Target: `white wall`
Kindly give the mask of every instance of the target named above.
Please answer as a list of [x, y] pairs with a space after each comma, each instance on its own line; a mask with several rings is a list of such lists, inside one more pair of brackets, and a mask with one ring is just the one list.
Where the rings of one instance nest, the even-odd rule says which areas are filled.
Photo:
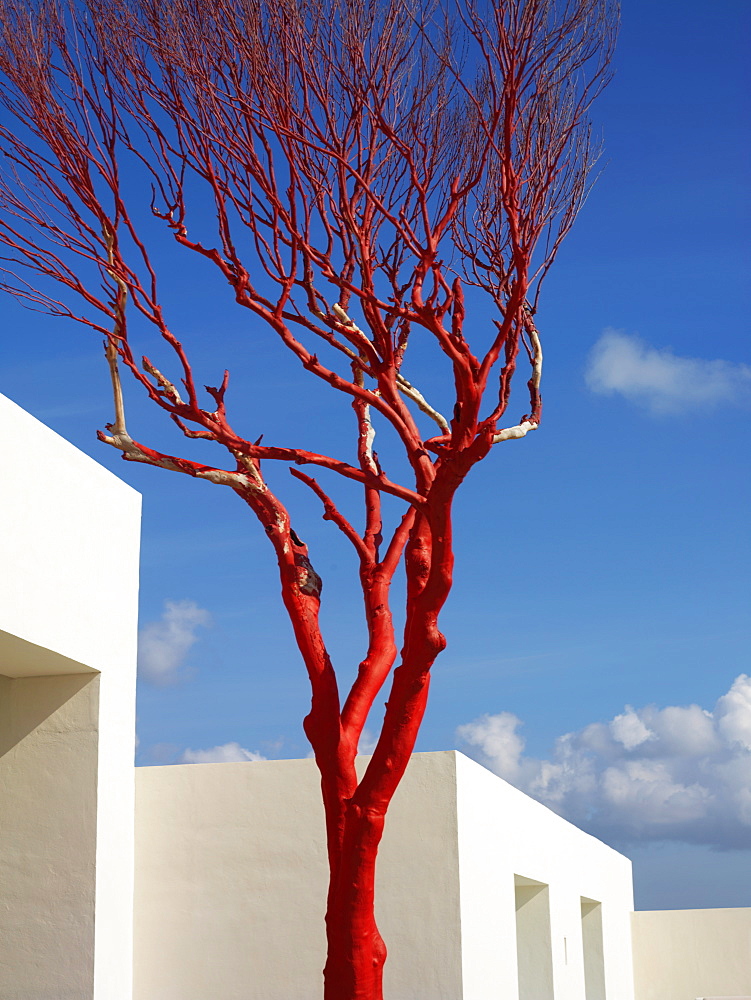
[[[131, 1000], [132, 923], [135, 685], [140, 498], [136, 492], [6, 398], [0, 395], [0, 605], [0, 674], [13, 678], [100, 673], [97, 727], [95, 928], [94, 993], [76, 993], [77, 1000]], [[38, 959], [53, 966], [56, 958], [49, 952]], [[84, 771], [90, 764], [84, 753], [79, 762]], [[38, 1000], [33, 992], [22, 993], [24, 1000]], [[26, 754], [21, 740], [16, 752]], [[68, 757], [71, 768], [79, 757]], [[23, 739], [37, 739], [31, 731]]]
[[[698, 997], [751, 997], [751, 908], [735, 908], [694, 910], [637, 911], [632, 915], [636, 1000], [693, 1000]], [[747, 873], [739, 871], [739, 878], [748, 878]]]
[[[384, 994], [391, 1000], [514, 1000], [517, 996], [517, 925], [528, 971], [526, 1000], [633, 1000], [630, 916], [632, 905], [630, 862], [462, 755], [452, 752], [414, 754], [388, 816], [378, 869], [376, 914], [389, 951]], [[321, 995], [321, 973], [325, 952], [323, 921], [327, 876], [318, 778], [314, 763], [308, 760], [137, 768], [135, 1000], [314, 1000]], [[584, 927], [589, 941], [589, 975], [585, 989]]]
[[[554, 979], [552, 953], [549, 886], [521, 876], [514, 876], [515, 895], [516, 960], [519, 998], [523, 1000], [554, 1000]], [[492, 988], [492, 983], [487, 983], [485, 989]], [[514, 953], [508, 947], [512, 960]]]
[[94, 975], [94, 942], [97, 764], [98, 674], [12, 678], [0, 676], [0, 890], [0, 996], [5, 1000], [79, 1000], [92, 995]]
[[515, 899], [517, 887], [538, 883], [549, 887], [545, 895], [535, 896], [538, 905], [548, 904], [553, 991], [557, 1000], [605, 1000], [595, 994], [591, 976], [585, 993], [582, 899], [600, 903], [606, 996], [608, 1000], [634, 1000], [629, 921], [633, 903], [630, 861], [461, 754], [456, 755], [464, 994], [461, 1000], [515, 1000], [519, 994], [515, 957], [517, 925]]
[[[324, 918], [327, 872], [318, 772], [312, 760], [137, 768], [135, 962], [134, 1000], [310, 1000], [322, 996], [322, 970], [325, 959]], [[377, 919], [389, 949], [384, 988], [388, 1000], [456, 1000], [461, 997], [453, 754], [419, 754], [414, 756], [391, 807], [379, 858], [377, 882]]]

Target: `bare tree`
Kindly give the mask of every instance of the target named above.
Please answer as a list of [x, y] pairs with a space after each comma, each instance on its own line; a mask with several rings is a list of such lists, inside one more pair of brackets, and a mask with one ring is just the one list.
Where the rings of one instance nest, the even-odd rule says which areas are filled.
[[[0, 239], [5, 289], [35, 308], [74, 319], [103, 335], [114, 393], [114, 421], [98, 436], [125, 458], [228, 486], [257, 516], [276, 554], [284, 602], [310, 681], [313, 702], [304, 723], [321, 775], [330, 870], [325, 1000], [379, 999], [386, 949], [374, 920], [374, 872], [386, 811], [410, 758], [426, 704], [431, 665], [446, 644], [437, 621], [452, 584], [452, 500], [464, 477], [499, 444], [525, 435], [540, 425], [542, 350], [535, 319], [540, 287], [586, 195], [595, 159], [587, 110], [605, 83], [618, 19], [615, 0], [25, 0], [0, 0], [3, 170], [0, 192]], [[166, 317], [150, 237], [156, 218], [180, 250], [198, 255], [223, 276], [235, 301], [275, 334], [310, 375], [330, 385], [354, 411], [355, 460], [255, 440], [232, 427], [227, 404], [229, 373], [202, 398], [187, 353]], [[286, 507], [266, 481], [261, 462], [283, 463], [308, 488], [355, 551], [365, 613], [368, 646], [350, 690], [341, 693], [319, 624], [321, 581]], [[230, 455], [226, 467], [161, 452], [129, 436], [120, 377], [123, 369], [188, 438], [215, 442]], [[442, 409], [420, 391], [407, 348], [415, 337], [437, 344], [454, 388]], [[390, 676], [390, 690], [378, 743], [361, 781], [354, 772], [358, 741], [375, 698]], [[331, 472], [358, 485], [364, 506], [360, 525], [353, 524], [322, 483]], [[409, 464], [406, 480], [389, 479], [373, 445], [376, 428], [393, 434]], [[176, 376], [135, 354], [133, 341], [147, 337], [149, 327], [172, 349]], [[388, 593], [400, 564], [406, 573], [404, 641], [399, 655]], [[518, 359], [528, 368], [528, 411], [513, 425], [505, 419]], [[384, 494], [400, 500], [404, 512], [388, 529], [381, 518]], [[467, 335], [466, 307], [486, 316], [490, 306], [494, 320], [473, 322], [473, 343]], [[300, 467], [320, 469], [321, 483]]]

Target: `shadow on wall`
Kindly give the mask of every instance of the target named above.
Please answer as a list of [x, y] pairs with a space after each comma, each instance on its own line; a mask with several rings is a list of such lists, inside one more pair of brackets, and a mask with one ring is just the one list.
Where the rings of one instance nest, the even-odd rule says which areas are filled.
[[0, 909], [0, 996], [5, 1000], [27, 1000], [38, 997], [72, 998], [92, 996], [94, 969], [94, 942], [99, 674], [87, 674], [12, 678], [0, 675], [0, 859], [0, 877], [4, 904]]
[[553, 976], [549, 897], [548, 885], [515, 874], [514, 880], [515, 888], [517, 950], [519, 985], [519, 1000], [553, 1000]]
[[[0, 664], [0, 758], [4, 755], [40, 727], [49, 730], [51, 726], [64, 724], [69, 729], [72, 719], [68, 718], [65, 724], [66, 713], [56, 714], [72, 699], [90, 683], [96, 679], [91, 673], [48, 677], [14, 678], [3, 676]], [[50, 726], [43, 726], [49, 718]], [[93, 728], [97, 720], [92, 720]]]

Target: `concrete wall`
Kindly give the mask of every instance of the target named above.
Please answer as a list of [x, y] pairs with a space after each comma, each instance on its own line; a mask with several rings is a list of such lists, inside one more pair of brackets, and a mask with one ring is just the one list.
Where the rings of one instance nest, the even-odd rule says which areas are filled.
[[[322, 996], [322, 970], [325, 959], [324, 914], [327, 874], [318, 773], [312, 760], [137, 768], [135, 960], [134, 1000], [310, 1000]], [[456, 1000], [461, 996], [454, 755], [450, 754], [416, 754], [392, 805], [379, 859], [377, 886], [377, 918], [389, 950], [384, 989], [390, 1000]]]
[[629, 920], [633, 902], [630, 861], [461, 754], [456, 755], [464, 993], [461, 1000], [597, 1000], [634, 1000]]
[[632, 916], [636, 1000], [693, 1000], [698, 997], [751, 997], [751, 907], [730, 909], [637, 911]]
[[[378, 869], [377, 914], [389, 950], [384, 995], [398, 1000], [634, 1000], [629, 916], [633, 906], [630, 862], [459, 753], [414, 754], [388, 816]], [[323, 921], [327, 874], [317, 772], [312, 760], [138, 768], [137, 775], [135, 1000], [311, 1000], [319, 996], [325, 949]]]
[[[132, 489], [6, 398], [0, 395], [0, 654], [0, 674], [15, 680], [3, 683], [3, 715], [0, 727], [7, 792], [12, 808], [2, 803], [3, 813], [26, 808], [17, 797], [19, 767], [39, 791], [58, 784], [71, 795], [53, 798], [60, 826], [39, 826], [39, 837], [28, 843], [28, 854], [14, 847], [25, 821], [18, 817], [19, 828], [5, 827], [7, 842], [0, 839], [0, 854], [10, 857], [1, 891], [4, 913], [15, 936], [21, 935], [20, 884], [29, 877], [38, 893], [45, 864], [51, 880], [68, 878], [70, 854], [79, 853], [76, 900], [66, 919], [61, 905], [48, 934], [77, 942], [78, 954], [61, 966], [57, 948], [38, 952], [35, 983], [56, 980], [56, 992], [49, 994], [27, 983], [3, 982], [0, 992], [4, 999], [12, 988], [25, 1000], [56, 1000], [69, 994], [79, 1000], [125, 1000], [131, 999], [135, 693], [140, 496]], [[97, 715], [92, 729], [79, 696], [55, 704], [61, 686], [81, 684], [80, 698], [93, 698], [92, 678], [99, 674], [98, 706], [89, 700], [85, 711]], [[86, 978], [93, 962], [93, 991], [71, 972], [74, 964]], [[90, 815], [92, 765], [94, 769], [96, 816]], [[40, 931], [28, 910], [30, 939]], [[16, 684], [22, 678], [45, 678], [37, 683]], [[94, 950], [91, 954], [91, 921], [94, 925]], [[90, 803], [79, 817], [82, 798]], [[91, 764], [95, 733], [96, 761]], [[96, 878], [90, 858], [95, 852]]]
[[94, 947], [98, 697], [99, 677], [95, 673], [65, 676], [12, 679], [0, 676], [0, 885], [3, 891], [0, 912], [0, 996], [5, 1000], [76, 1000], [93, 995]]

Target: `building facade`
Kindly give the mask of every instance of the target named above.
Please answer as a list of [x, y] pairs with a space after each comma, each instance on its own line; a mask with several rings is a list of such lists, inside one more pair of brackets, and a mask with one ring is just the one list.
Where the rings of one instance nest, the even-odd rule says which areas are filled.
[[[415, 754], [392, 803], [379, 855], [376, 896], [378, 924], [389, 951], [384, 978], [384, 995], [396, 1000], [634, 1000], [630, 922], [633, 903], [630, 861], [456, 751]], [[323, 924], [327, 871], [319, 777], [313, 760], [138, 768], [136, 822], [135, 1000], [231, 1000], [310, 1000], [326, 954]]]
[[5, 1000], [132, 1000], [132, 971], [135, 690], [140, 509], [140, 495], [5, 397], [0, 396], [0, 996]]
[[[317, 771], [312, 760], [133, 768], [140, 498], [132, 489], [0, 395], [0, 862], [0, 998], [9, 1000], [316, 1000], [321, 996], [327, 868]], [[630, 861], [456, 751], [415, 755], [392, 804], [378, 862], [377, 919], [390, 951], [384, 978], [387, 1000], [693, 1000], [698, 997], [751, 997], [751, 909], [633, 913]]]

